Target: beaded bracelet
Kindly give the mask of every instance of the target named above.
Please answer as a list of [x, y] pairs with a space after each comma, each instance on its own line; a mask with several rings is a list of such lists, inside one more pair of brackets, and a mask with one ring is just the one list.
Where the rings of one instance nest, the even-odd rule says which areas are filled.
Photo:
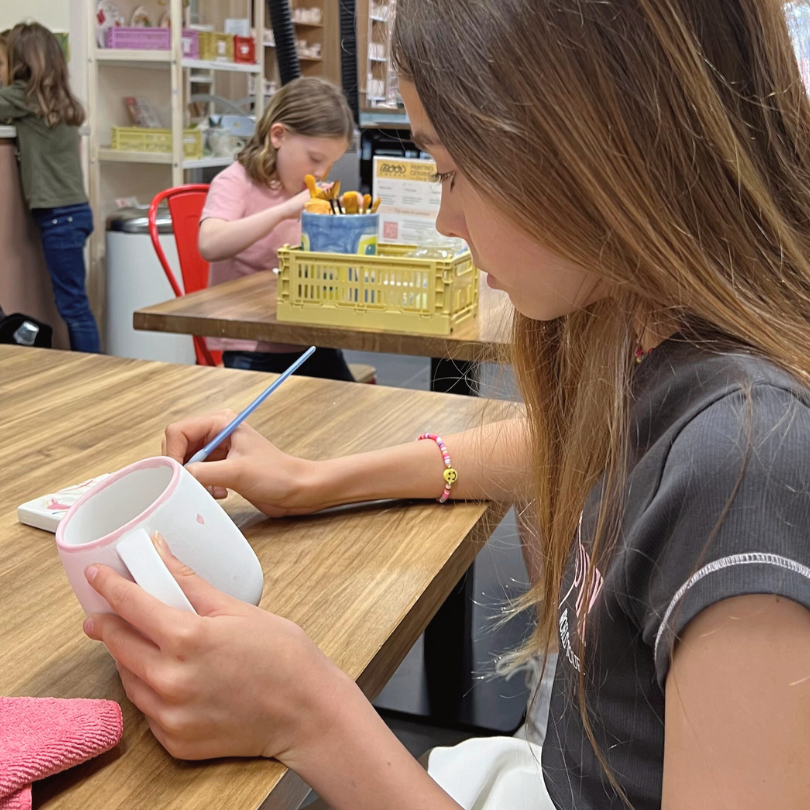
[[439, 503], [445, 503], [448, 499], [450, 495], [452, 485], [457, 481], [458, 477], [457, 471], [452, 467], [448, 450], [444, 442], [437, 434], [425, 433], [420, 436], [418, 440], [432, 440], [439, 446], [446, 469], [443, 474], [444, 482], [444, 490], [441, 496], [437, 499]]

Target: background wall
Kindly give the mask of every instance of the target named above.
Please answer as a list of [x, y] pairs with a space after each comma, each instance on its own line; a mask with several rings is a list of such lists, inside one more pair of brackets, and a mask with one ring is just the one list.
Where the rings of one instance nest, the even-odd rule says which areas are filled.
[[70, 9], [70, 0], [1, 0], [0, 5], [0, 30], [3, 30], [29, 18], [45, 25], [53, 30], [65, 32], [69, 31]]

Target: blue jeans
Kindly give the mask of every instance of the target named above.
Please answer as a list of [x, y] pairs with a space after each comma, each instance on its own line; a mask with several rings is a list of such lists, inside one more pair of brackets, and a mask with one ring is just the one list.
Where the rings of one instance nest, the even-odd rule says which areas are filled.
[[83, 251], [86, 240], [93, 231], [92, 211], [87, 203], [46, 209], [32, 209], [32, 215], [39, 228], [47, 266], [50, 274], [57, 309], [67, 325], [71, 350], [95, 354], [100, 352], [100, 343], [98, 329], [90, 307], [85, 284], [86, 274]]

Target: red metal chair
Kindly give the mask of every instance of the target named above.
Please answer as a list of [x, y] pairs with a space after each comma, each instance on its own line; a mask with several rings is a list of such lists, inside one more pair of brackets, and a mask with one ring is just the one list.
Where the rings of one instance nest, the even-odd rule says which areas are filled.
[[[152, 201], [148, 214], [149, 232], [154, 249], [174, 292], [177, 297], [207, 288], [209, 279], [209, 265], [199, 253], [198, 244], [200, 220], [209, 188], [208, 184], [190, 184], [161, 191]], [[171, 217], [183, 283], [181, 288], [167, 260], [159, 240], [157, 221], [158, 206], [166, 199]], [[216, 366], [221, 364], [221, 352], [213, 352], [208, 349], [203, 337], [193, 336], [194, 344], [198, 365]]]

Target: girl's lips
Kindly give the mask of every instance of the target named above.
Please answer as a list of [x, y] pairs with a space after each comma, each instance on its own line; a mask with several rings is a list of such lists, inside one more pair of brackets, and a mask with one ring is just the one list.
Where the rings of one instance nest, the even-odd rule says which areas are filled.
[[488, 286], [493, 289], [501, 289], [498, 285], [497, 280], [494, 276], [487, 272], [486, 277], [486, 281]]

